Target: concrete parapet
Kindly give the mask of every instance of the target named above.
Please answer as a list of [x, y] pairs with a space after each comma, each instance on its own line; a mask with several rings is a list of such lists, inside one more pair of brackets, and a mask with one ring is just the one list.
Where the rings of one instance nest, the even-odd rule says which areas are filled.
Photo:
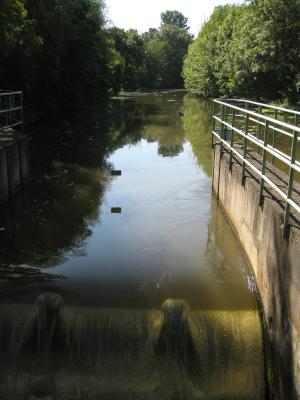
[[300, 399], [300, 314], [299, 310], [300, 300], [300, 225], [297, 220], [293, 219], [288, 241], [283, 236], [282, 228], [284, 215], [282, 204], [272, 191], [266, 191], [263, 206], [259, 207], [259, 182], [255, 177], [248, 174], [244, 186], [241, 185], [242, 167], [236, 160], [231, 172], [229, 166], [229, 153], [223, 152], [220, 156], [220, 145], [215, 145], [214, 162], [213, 187], [221, 205], [228, 217], [248, 258], [253, 270], [261, 297], [270, 339], [272, 357], [274, 362], [276, 391], [279, 399]]

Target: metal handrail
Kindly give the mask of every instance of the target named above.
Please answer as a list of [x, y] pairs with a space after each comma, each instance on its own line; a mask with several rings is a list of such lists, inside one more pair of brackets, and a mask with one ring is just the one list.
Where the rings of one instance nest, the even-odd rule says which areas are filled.
[[[300, 163], [297, 159], [297, 148], [300, 137], [300, 127], [269, 117], [262, 113], [258, 113], [232, 104], [224, 100], [216, 99], [213, 104], [213, 117], [212, 144], [215, 145], [215, 137], [221, 144], [221, 153], [223, 146], [229, 150], [230, 156], [230, 171], [232, 167], [233, 154], [242, 161], [242, 185], [245, 185], [245, 179], [246, 167], [248, 167], [256, 173], [260, 178], [260, 187], [259, 202], [262, 206], [265, 183], [276, 191], [285, 203], [284, 223], [283, 227], [285, 236], [287, 235], [290, 212], [290, 206], [300, 214], [300, 205], [293, 200], [294, 178], [294, 172], [300, 173]], [[267, 154], [272, 155], [273, 159], [277, 159], [289, 167], [289, 176], [287, 182], [287, 193], [266, 175], [267, 163]], [[249, 142], [262, 149], [262, 164], [260, 170], [252, 163], [247, 159]], [[293, 139], [289, 155], [275, 147], [275, 133], [286, 136]], [[242, 139], [243, 145], [243, 154], [234, 147], [234, 134], [236, 134]], [[270, 105], [244, 100], [234, 99], [229, 101], [251, 103], [256, 105], [268, 107]], [[295, 115], [295, 123], [300, 112], [270, 106], [276, 109], [290, 112]], [[253, 134], [253, 127], [259, 132], [263, 126], [263, 140], [260, 139], [259, 134]], [[272, 145], [268, 143], [270, 130], [273, 135]], [[243, 127], [236, 126], [242, 119]], [[231, 133], [230, 140], [228, 140], [227, 133]], [[217, 107], [222, 110], [216, 112]]]
[[214, 103], [220, 104], [242, 112], [246, 114], [254, 116], [265, 120], [281, 126], [291, 130], [293, 131], [294, 130], [300, 133], [300, 127], [295, 126], [273, 118], [267, 116], [263, 114], [257, 113], [240, 107], [234, 106], [219, 100], [215, 100]]
[[291, 164], [291, 157], [280, 151], [268, 144], [264, 145], [263, 141], [257, 139], [254, 135], [250, 134], [246, 134], [241, 130], [231, 126], [230, 124], [223, 121], [219, 118], [215, 116], [215, 120], [219, 122], [224, 124], [224, 125], [240, 135], [253, 143], [270, 154], [276, 157], [281, 161], [287, 165], [291, 165], [293, 169], [300, 173], [300, 163], [296, 159], [295, 162]]
[[22, 94], [22, 91], [6, 91], [0, 90], [0, 96], [11, 95], [18, 95]]
[[280, 111], [287, 113], [289, 113], [300, 116], [300, 111], [293, 110], [280, 107], [263, 103], [252, 101], [244, 99], [217, 99], [219, 100], [227, 102], [243, 102], [243, 103], [255, 105], [261, 107], [268, 108]]
[[2, 131], [20, 126], [23, 133], [23, 96], [22, 91], [6, 91], [0, 90], [0, 131]]

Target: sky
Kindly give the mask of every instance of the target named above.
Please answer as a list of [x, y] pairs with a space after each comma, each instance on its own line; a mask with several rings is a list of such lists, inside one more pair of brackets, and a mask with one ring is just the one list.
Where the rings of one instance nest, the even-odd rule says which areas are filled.
[[230, 3], [237, 3], [239, 0], [149, 0], [106, 0], [106, 3], [108, 11], [108, 17], [110, 21], [110, 25], [114, 25], [124, 29], [134, 28], [141, 32], [147, 31], [150, 27], [157, 28], [160, 24], [160, 13], [166, 10], [177, 10], [183, 13], [189, 21], [190, 30], [196, 37], [202, 24], [211, 14], [215, 6]]

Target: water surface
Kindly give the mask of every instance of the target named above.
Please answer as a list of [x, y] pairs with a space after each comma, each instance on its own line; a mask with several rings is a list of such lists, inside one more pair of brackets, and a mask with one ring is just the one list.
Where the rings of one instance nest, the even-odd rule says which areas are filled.
[[[106, 106], [101, 105], [90, 108], [71, 120], [36, 132], [32, 144], [33, 179], [29, 188], [1, 210], [1, 242], [0, 261], [2, 273], [1, 288], [0, 341], [7, 343], [2, 352], [12, 371], [9, 381], [4, 371], [0, 388], [5, 398], [108, 399], [264, 399], [264, 373], [261, 329], [256, 303], [255, 286], [245, 259], [232, 230], [211, 192], [210, 104], [181, 92], [163, 92], [151, 94], [133, 94], [114, 99]], [[111, 170], [121, 170], [121, 176], [111, 176]], [[28, 360], [27, 347], [33, 348]]]

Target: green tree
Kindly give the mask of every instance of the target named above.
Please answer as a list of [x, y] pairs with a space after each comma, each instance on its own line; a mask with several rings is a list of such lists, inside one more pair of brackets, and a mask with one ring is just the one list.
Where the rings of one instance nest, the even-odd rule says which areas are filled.
[[103, 2], [91, 0], [41, 0], [37, 2], [33, 0], [27, 0], [28, 15], [35, 23], [35, 28], [38, 36], [42, 37], [42, 46], [34, 60], [38, 67], [38, 84], [34, 89], [34, 98], [47, 107], [54, 110], [60, 110], [76, 100], [90, 95], [96, 87], [105, 91], [109, 85], [107, 81], [109, 74], [109, 54], [108, 47], [109, 43], [103, 28], [105, 23], [103, 8]]
[[136, 30], [132, 29], [126, 31], [116, 27], [114, 27], [108, 30], [115, 44], [115, 48], [121, 57], [122, 58], [123, 68], [121, 82], [121, 87], [127, 90], [135, 90], [139, 89], [143, 86], [145, 69], [144, 63], [145, 57], [144, 43], [141, 35]]
[[160, 39], [158, 31], [154, 37], [144, 38], [145, 52], [145, 66], [144, 83], [144, 87], [150, 89], [160, 89], [165, 87], [164, 76], [164, 71], [166, 71], [168, 62], [167, 57], [167, 43], [161, 40]]
[[183, 87], [183, 81], [181, 76], [183, 61], [186, 55], [188, 47], [192, 40], [192, 35], [189, 34], [187, 24], [187, 18], [177, 11], [167, 11], [161, 14], [162, 19], [160, 29], [150, 29], [147, 33], [143, 34], [143, 38], [145, 46], [145, 61], [146, 67], [145, 78], [146, 86], [153, 89], [166, 88], [179, 88]]
[[173, 25], [177, 27], [188, 31], [189, 29], [188, 24], [187, 26], [188, 20], [188, 19], [181, 13], [175, 10], [172, 11], [168, 10], [162, 13], [161, 14], [161, 24], [164, 25]]
[[[299, 97], [299, 82], [300, 60], [300, 0], [253, 0], [250, 7], [251, 13], [251, 19], [254, 23], [255, 28], [247, 36], [245, 31], [242, 39], [245, 41], [243, 48], [252, 39], [252, 54], [250, 59], [252, 72], [256, 73], [255, 80], [256, 83], [255, 88], [256, 92], [261, 87], [271, 97], [286, 97], [295, 102]], [[243, 21], [249, 30], [250, 27], [250, 18]]]
[[217, 96], [219, 93], [219, 88], [216, 73], [216, 60], [219, 55], [217, 43], [219, 34], [220, 27], [231, 9], [230, 5], [223, 7], [217, 7], [211, 17], [203, 26], [196, 41], [189, 46], [188, 54], [184, 62], [183, 71], [183, 76], [185, 83], [185, 87], [194, 94], [199, 94], [207, 97], [212, 96]]
[[27, 84], [26, 87], [28, 90], [29, 80], [33, 78], [35, 70], [32, 64], [32, 57], [34, 53], [41, 44], [40, 38], [35, 34], [33, 24], [28, 18], [28, 13], [22, 0], [2, 0], [0, 10], [0, 54], [1, 59], [0, 68], [0, 85], [1, 89], [13, 89], [24, 88], [24, 80]]
[[294, 102], [299, 101], [300, 79], [299, 73], [300, 65], [300, 0], [253, 0], [239, 6], [226, 6], [216, 8], [210, 18], [203, 26], [197, 39], [190, 47], [184, 65], [183, 74], [186, 87], [192, 92], [209, 97], [222, 96], [238, 96], [271, 99], [281, 99], [285, 97]]
[[0, 87], [10, 89], [22, 89], [25, 94], [25, 102], [34, 104], [36, 108], [44, 113], [59, 112], [73, 107], [77, 102], [89, 98], [94, 94], [104, 94], [111, 89], [118, 91], [120, 86], [118, 80], [122, 70], [122, 61], [119, 55], [115, 50], [114, 45], [105, 28], [105, 16], [103, 0], [26, 0], [2, 0], [0, 10], [0, 54], [1, 58], [0, 69]]
[[167, 25], [163, 24], [161, 28], [160, 33], [160, 38], [161, 42], [165, 44], [164, 46], [165, 52], [165, 59], [166, 61], [163, 67], [163, 81], [164, 87], [169, 88], [179, 88], [183, 87], [182, 71], [184, 59], [187, 53], [188, 47], [192, 40], [192, 36], [184, 29], [178, 27], [174, 25]]

